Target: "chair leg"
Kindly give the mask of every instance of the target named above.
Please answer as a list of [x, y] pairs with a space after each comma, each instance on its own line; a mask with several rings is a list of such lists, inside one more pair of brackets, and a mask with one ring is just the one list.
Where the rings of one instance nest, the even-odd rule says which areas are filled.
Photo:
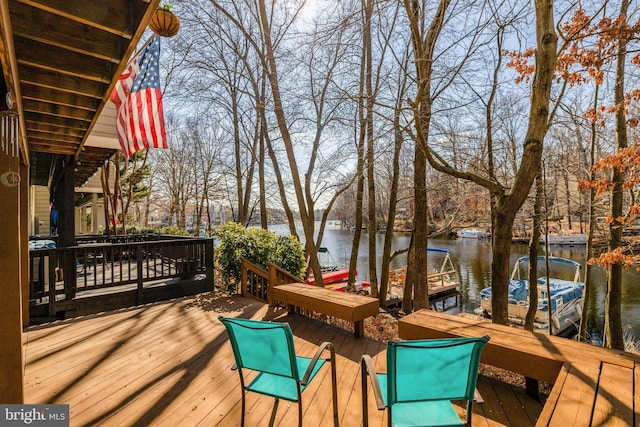
[[301, 397], [299, 394], [298, 401], [298, 411], [299, 419], [298, 426], [301, 427], [302, 427], [302, 424], [303, 410]]
[[242, 389], [241, 417], [241, 427], [244, 427], [245, 417], [245, 395], [246, 393], [244, 389]]
[[279, 399], [276, 398], [274, 404], [272, 411], [271, 418], [270, 417], [269, 427], [273, 427], [275, 421], [277, 410], [279, 403]]
[[362, 409], [363, 427], [368, 427], [368, 407], [367, 400], [368, 402], [367, 381], [367, 377], [366, 368], [364, 364], [365, 363], [361, 363], [361, 383]]
[[337, 378], [336, 367], [335, 354], [331, 359], [331, 364], [332, 386], [332, 399], [333, 409], [334, 427], [339, 427], [338, 410], [337, 386]]

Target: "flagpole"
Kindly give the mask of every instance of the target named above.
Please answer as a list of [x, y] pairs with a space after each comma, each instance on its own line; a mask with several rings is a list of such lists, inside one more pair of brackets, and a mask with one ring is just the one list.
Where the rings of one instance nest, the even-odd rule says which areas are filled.
[[128, 62], [124, 68], [126, 69], [137, 56], [153, 41], [154, 37], [158, 36], [154, 34], [136, 51], [135, 52], [131, 57]]

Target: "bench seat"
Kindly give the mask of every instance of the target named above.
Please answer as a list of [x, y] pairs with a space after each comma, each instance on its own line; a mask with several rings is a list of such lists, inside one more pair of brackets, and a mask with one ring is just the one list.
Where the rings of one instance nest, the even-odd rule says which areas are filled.
[[283, 303], [287, 306], [290, 312], [294, 312], [296, 307], [348, 321], [354, 323], [354, 333], [357, 338], [364, 333], [363, 320], [379, 313], [379, 303], [377, 299], [362, 295], [335, 291], [307, 284], [297, 283], [274, 285], [271, 296], [274, 301]]

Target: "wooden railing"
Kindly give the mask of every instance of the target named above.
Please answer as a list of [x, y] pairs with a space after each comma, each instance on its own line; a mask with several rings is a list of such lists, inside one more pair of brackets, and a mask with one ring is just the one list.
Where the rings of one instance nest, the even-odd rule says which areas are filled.
[[175, 278], [185, 279], [203, 273], [213, 289], [213, 239], [185, 238], [166, 240], [154, 240], [150, 241], [132, 241], [124, 243], [85, 243], [75, 246], [63, 248], [34, 250], [30, 251], [30, 300], [32, 305], [49, 304], [49, 316], [55, 315], [58, 306], [64, 301], [72, 300], [82, 291], [97, 291], [109, 287], [111, 292], [117, 292], [118, 288], [137, 289], [141, 296], [145, 283]]
[[95, 243], [122, 243], [145, 242], [165, 240], [175, 240], [188, 239], [193, 238], [188, 236], [180, 236], [160, 234], [128, 234], [124, 235], [82, 235], [74, 237], [76, 245], [79, 245]]
[[275, 286], [287, 283], [298, 283], [303, 281], [272, 263], [267, 263], [267, 270], [260, 267], [243, 258], [241, 261], [241, 278], [240, 293], [242, 296], [249, 297], [271, 304], [271, 289]]

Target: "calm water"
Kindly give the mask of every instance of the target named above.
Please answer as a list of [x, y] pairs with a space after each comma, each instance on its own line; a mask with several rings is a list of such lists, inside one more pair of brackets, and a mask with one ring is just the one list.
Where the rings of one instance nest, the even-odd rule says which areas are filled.
[[[471, 312], [479, 305], [477, 298], [480, 290], [490, 285], [492, 256], [490, 243], [471, 239], [456, 239], [452, 240], [430, 239], [429, 247], [449, 250], [461, 284], [461, 303], [457, 306], [454, 300], [444, 302], [447, 312], [455, 313], [460, 311]], [[640, 273], [634, 270], [624, 271], [623, 282], [623, 305], [622, 310], [623, 324], [631, 327], [636, 338], [640, 338]], [[335, 260], [341, 267], [347, 267], [354, 232], [346, 230], [325, 230], [322, 246], [327, 247]], [[596, 268], [594, 274], [595, 310], [598, 320], [588, 327], [595, 341], [599, 341], [602, 336], [606, 282], [606, 273], [602, 268]], [[357, 266], [359, 280], [366, 280], [368, 273], [368, 235], [363, 229]], [[572, 248], [551, 247], [551, 255], [572, 259], [585, 265], [586, 253], [584, 248]], [[410, 240], [410, 234], [394, 233], [392, 250], [407, 248]], [[512, 245], [511, 268], [519, 257], [527, 254], [527, 245]], [[376, 234], [378, 255], [377, 270], [379, 275], [384, 234]], [[429, 254], [429, 268], [439, 268], [442, 262], [442, 256]], [[392, 262], [391, 269], [400, 268], [406, 265], [406, 255], [401, 255]], [[269, 228], [276, 232], [288, 232], [286, 227], [273, 226]], [[561, 278], [572, 279], [571, 274]], [[559, 271], [560, 276], [568, 271]], [[585, 280], [583, 274], [580, 280]]]

